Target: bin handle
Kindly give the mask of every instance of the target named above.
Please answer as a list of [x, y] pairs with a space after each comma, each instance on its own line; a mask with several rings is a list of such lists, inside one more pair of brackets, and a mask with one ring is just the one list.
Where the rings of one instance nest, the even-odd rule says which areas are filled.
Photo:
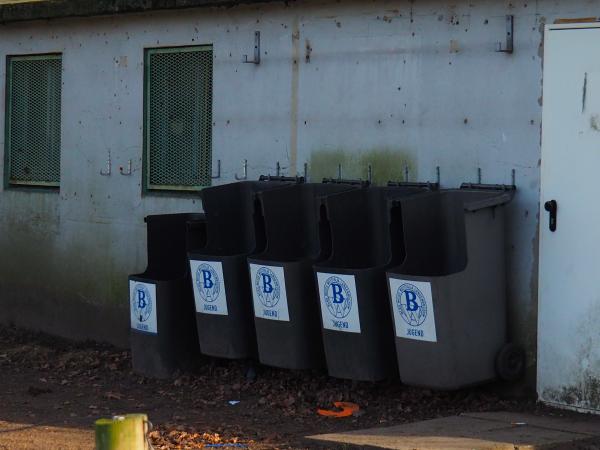
[[432, 191], [436, 191], [439, 190], [439, 183], [435, 182], [420, 182], [394, 181], [390, 180], [387, 184], [388, 187], [405, 187], [420, 188]]
[[300, 184], [304, 183], [305, 181], [304, 177], [302, 176], [276, 176], [266, 175], [262, 175], [259, 177], [259, 181], [267, 181], [290, 182], [294, 182]]
[[327, 178], [323, 178], [322, 181], [323, 184], [342, 184], [357, 185], [363, 187], [368, 187], [370, 184], [368, 180], [357, 179]]

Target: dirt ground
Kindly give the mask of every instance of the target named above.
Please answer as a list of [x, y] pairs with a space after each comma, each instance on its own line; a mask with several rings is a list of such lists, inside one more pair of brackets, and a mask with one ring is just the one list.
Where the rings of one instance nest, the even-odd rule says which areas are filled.
[[[377, 383], [353, 382], [331, 378], [321, 373], [287, 371], [257, 366], [255, 379], [247, 379], [244, 364], [233, 361], [208, 360], [194, 372], [183, 374], [171, 380], [154, 380], [136, 374], [131, 371], [130, 352], [90, 343], [74, 343], [10, 328], [0, 328], [0, 449], [93, 449], [93, 423], [95, 419], [125, 413], [146, 412], [156, 428], [150, 435], [156, 449], [184, 448], [194, 449], [213, 444], [228, 444], [232, 448], [315, 448], [315, 444], [305, 441], [305, 435], [378, 426], [386, 426], [424, 419], [453, 415], [463, 412], [504, 410], [543, 412], [532, 400], [510, 398], [498, 392], [507, 392], [504, 386], [495, 385], [455, 392], [443, 393], [403, 386], [397, 381]], [[316, 413], [317, 408], [331, 408], [334, 401], [349, 401], [360, 405], [360, 411], [352, 417], [338, 419], [323, 417]], [[234, 406], [228, 401], [240, 401]]]

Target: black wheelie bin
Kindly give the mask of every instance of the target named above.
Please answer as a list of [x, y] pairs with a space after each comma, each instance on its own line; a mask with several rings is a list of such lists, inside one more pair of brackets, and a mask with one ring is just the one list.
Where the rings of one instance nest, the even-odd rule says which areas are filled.
[[506, 302], [504, 206], [513, 198], [514, 188], [510, 186], [488, 185], [463, 185], [460, 189], [446, 190], [415, 198], [407, 197], [391, 200], [392, 208], [401, 218], [405, 240], [396, 244], [405, 250], [406, 257], [399, 265], [387, 271], [390, 304], [394, 319], [397, 356], [401, 379], [405, 384], [445, 390], [457, 389], [491, 380], [499, 374], [506, 379], [520, 375], [524, 365], [522, 351], [507, 345], [506, 328]]
[[272, 366], [291, 369], [312, 369], [323, 368], [325, 364], [317, 293], [314, 283], [313, 264], [330, 256], [331, 240], [329, 225], [325, 216], [320, 214], [320, 204], [322, 196], [360, 188], [352, 183], [308, 183], [298, 185], [282, 190], [261, 191], [258, 196], [264, 216], [267, 240], [266, 251], [249, 256], [250, 279], [253, 296], [259, 359], [261, 363]]
[[414, 183], [406, 186], [401, 183], [392, 187], [373, 187], [330, 195], [323, 198], [322, 205], [331, 228], [332, 252], [329, 258], [313, 265], [319, 294], [324, 346], [328, 371], [331, 376], [356, 380], [374, 381], [397, 377], [397, 365], [395, 359], [393, 330], [386, 289], [385, 270], [403, 260], [405, 255], [401, 247], [390, 243], [404, 240], [400, 217], [390, 213], [388, 199], [415, 196], [428, 191], [437, 185]]
[[264, 221], [260, 204], [255, 195], [260, 192], [275, 189], [284, 189], [302, 181], [302, 179], [277, 177], [263, 181], [244, 181], [207, 188], [202, 191], [201, 195], [207, 223], [207, 242], [204, 248], [188, 253], [193, 285], [200, 350], [204, 355], [233, 359], [256, 358], [256, 339], [247, 258], [250, 254], [264, 250], [266, 243]]
[[131, 333], [131, 343], [133, 367], [136, 372], [152, 377], [163, 378], [171, 376], [176, 370], [185, 368], [197, 361], [199, 355], [198, 342], [194, 317], [194, 300], [190, 280], [186, 248], [186, 227], [192, 223], [197, 229], [198, 241], [205, 239], [205, 225], [204, 214], [180, 214], [152, 215], [145, 218], [147, 226], [147, 244], [148, 262], [146, 271], [140, 274], [129, 276], [129, 286]]

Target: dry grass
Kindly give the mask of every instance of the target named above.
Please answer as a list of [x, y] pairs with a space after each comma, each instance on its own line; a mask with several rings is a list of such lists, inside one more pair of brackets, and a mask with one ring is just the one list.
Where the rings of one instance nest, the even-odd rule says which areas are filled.
[[0, 0], [0, 6], [3, 5], [7, 5], [21, 3], [29, 3], [45, 1], [47, 0]]

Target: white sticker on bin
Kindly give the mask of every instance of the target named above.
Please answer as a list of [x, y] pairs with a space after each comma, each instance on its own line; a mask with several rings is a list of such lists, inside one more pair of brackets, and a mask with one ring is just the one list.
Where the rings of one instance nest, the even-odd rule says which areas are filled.
[[204, 261], [190, 260], [190, 265], [193, 282], [195, 304], [197, 313], [220, 315], [228, 315], [226, 296], [222, 264], [223, 263], [214, 261]]
[[152, 283], [148, 283], [132, 280], [129, 281], [130, 292], [130, 312], [131, 328], [135, 330], [155, 334], [157, 334], [157, 320], [156, 285]]
[[431, 283], [411, 280], [405, 280], [393, 278], [389, 278], [390, 293], [393, 309], [396, 336], [400, 338], [432, 342], [437, 342]]
[[323, 326], [326, 329], [345, 332], [357, 333], [361, 333], [355, 278], [353, 275], [322, 273], [318, 272], [317, 277]]
[[284, 273], [283, 267], [277, 266], [268, 266], [256, 264], [250, 264], [250, 278], [252, 286], [253, 299], [255, 316], [264, 319], [284, 321], [290, 321], [289, 314]]

